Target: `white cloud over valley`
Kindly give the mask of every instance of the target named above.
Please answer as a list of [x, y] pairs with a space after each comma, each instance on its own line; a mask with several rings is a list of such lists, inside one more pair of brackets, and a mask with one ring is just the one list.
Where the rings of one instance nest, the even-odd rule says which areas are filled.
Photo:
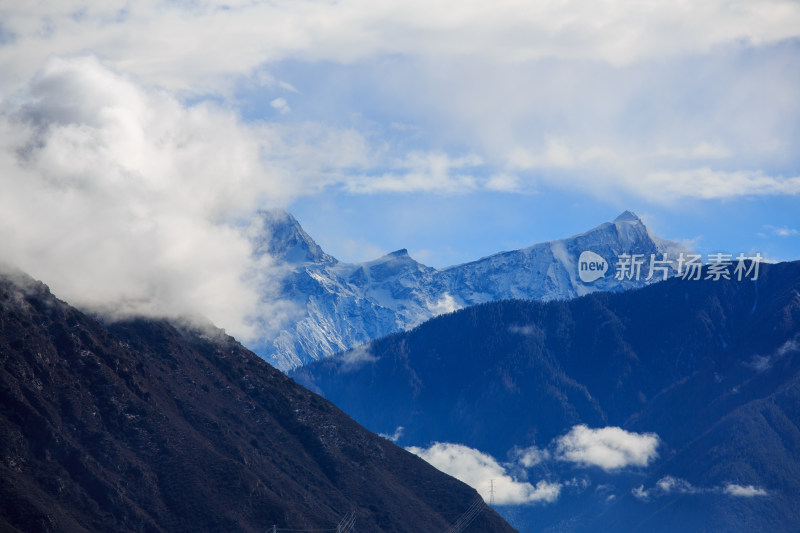
[[516, 480], [507, 472], [506, 468], [489, 455], [464, 445], [448, 443], [435, 443], [429, 448], [411, 447], [407, 450], [419, 456], [438, 469], [466, 483], [477, 490], [486, 502], [490, 501], [490, 484], [493, 479], [494, 489], [494, 502], [500, 505], [506, 505], [530, 503], [550, 503], [558, 500], [562, 484], [539, 480], [535, 485], [525, 481]]
[[555, 455], [559, 460], [571, 462], [586, 466], [596, 466], [608, 471], [629, 467], [645, 467], [658, 456], [657, 449], [660, 442], [658, 436], [652, 433], [640, 434], [624, 430], [618, 427], [607, 427], [595, 429], [591, 429], [584, 425], [573, 426], [570, 432], [556, 440], [556, 450]]
[[727, 483], [723, 485], [710, 487], [698, 487], [684, 479], [672, 476], [664, 476], [656, 482], [654, 486], [646, 489], [642, 486], [632, 489], [632, 493], [638, 500], [647, 501], [673, 494], [691, 495], [700, 494], [721, 494], [732, 497], [743, 498], [764, 497], [769, 495], [768, 490], [752, 485], [741, 485], [734, 483]]
[[[549, 470], [548, 465], [557, 462], [570, 462], [582, 467], [598, 467], [610, 473], [616, 473], [626, 468], [647, 466], [656, 458], [660, 439], [653, 433], [640, 434], [612, 426], [591, 429], [584, 425], [576, 425], [566, 434], [555, 439], [545, 449], [534, 446], [510, 450], [510, 463], [501, 463], [488, 454], [461, 444], [449, 443], [435, 443], [427, 448], [411, 446], [407, 450], [421, 457], [437, 468], [465, 482], [477, 490], [488, 502], [490, 481], [494, 479], [495, 501], [499, 504], [518, 504], [532, 502], [552, 502], [558, 498], [564, 487], [576, 487], [583, 491], [588, 485], [588, 479], [563, 482], [552, 480], [540, 480], [534, 484], [526, 480], [526, 470], [536, 468], [538, 472]], [[669, 484], [673, 478], [665, 479], [660, 484]]]

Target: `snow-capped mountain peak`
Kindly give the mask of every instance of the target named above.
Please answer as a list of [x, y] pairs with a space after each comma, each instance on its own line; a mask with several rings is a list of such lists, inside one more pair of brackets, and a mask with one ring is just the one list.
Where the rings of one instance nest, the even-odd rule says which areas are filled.
[[254, 254], [259, 255], [267, 254], [278, 260], [288, 263], [335, 263], [336, 259], [326, 253], [322, 249], [304, 230], [298, 222], [290, 213], [283, 209], [277, 209], [262, 210], [257, 213], [251, 225], [252, 240], [254, 245]]
[[[629, 210], [615, 219], [576, 236], [535, 245], [519, 250], [503, 252], [464, 264], [436, 270], [413, 260], [406, 249], [397, 250], [375, 260], [362, 263], [340, 263], [321, 249], [289, 213], [282, 211], [260, 212], [257, 222], [263, 231], [252, 236], [257, 253], [268, 253], [289, 267], [281, 296], [292, 300], [304, 313], [298, 320], [287, 325], [275, 339], [265, 339], [253, 350], [281, 370], [287, 370], [356, 346], [397, 331], [411, 328], [439, 314], [472, 305], [504, 299], [528, 299], [541, 300], [568, 299], [600, 290], [619, 291], [657, 281], [658, 277], [647, 280], [645, 271], [640, 278], [619, 280], [612, 273], [620, 254], [674, 254], [688, 250], [679, 244], [653, 237], [641, 219]], [[605, 261], [609, 272], [590, 282], [581, 281], [578, 270], [582, 252], [590, 252]]]
[[616, 222], [635, 222], [642, 223], [641, 219], [634, 213], [630, 210], [626, 210], [613, 220]]

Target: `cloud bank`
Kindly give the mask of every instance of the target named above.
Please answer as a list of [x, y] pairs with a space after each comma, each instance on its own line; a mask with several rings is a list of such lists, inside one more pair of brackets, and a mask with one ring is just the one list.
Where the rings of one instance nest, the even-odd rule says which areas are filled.
[[233, 113], [208, 103], [187, 107], [162, 90], [148, 88], [121, 74], [109, 70], [93, 57], [70, 59], [53, 58], [44, 65], [21, 100], [6, 103], [0, 115], [0, 238], [4, 260], [47, 282], [59, 296], [78, 306], [119, 315], [163, 315], [201, 314], [244, 340], [253, 336], [250, 318], [257, 316], [276, 326], [289, 310], [262, 300], [253, 287], [269, 288], [271, 278], [278, 275], [268, 257], [253, 259], [249, 242], [236, 221], [260, 205], [289, 194], [279, 168], [272, 168], [264, 158], [263, 132], [243, 126]]
[[679, 54], [703, 52], [725, 44], [741, 42], [757, 45], [799, 36], [800, 12], [790, 0], [765, 0], [760, 2], [711, 0], [684, 5], [662, 0], [642, 4], [632, 0], [521, 3], [507, 0], [492, 3], [394, 0], [379, 3], [351, 0], [333, 3], [310, 0], [267, 2], [161, 2], [150, 0], [135, 3], [69, 0], [25, 3], [3, 9], [3, 39], [6, 45], [0, 52], [0, 71], [19, 73], [5, 83], [26, 79], [54, 48], [68, 55], [94, 49], [113, 62], [114, 66], [171, 89], [192, 90], [224, 83], [225, 76], [249, 71], [264, 63], [288, 58], [349, 63], [380, 55], [478, 56], [501, 62], [517, 63], [543, 58], [602, 61], [618, 65]]
[[[325, 169], [329, 179], [318, 185], [336, 184], [349, 194], [418, 192], [448, 194], [482, 191], [530, 192], [549, 187], [588, 192], [602, 198], [617, 198], [620, 192], [655, 203], [675, 203], [685, 199], [717, 200], [748, 196], [795, 196], [800, 193], [796, 151], [800, 75], [795, 68], [800, 34], [800, 5], [789, 0], [716, 0], [680, 5], [664, 0], [643, 4], [631, 0], [522, 3], [506, 0], [487, 5], [479, 2], [368, 2], [353, 0], [332, 3], [310, 0], [287, 2], [108, 2], [71, 0], [30, 3], [0, 10], [0, 94], [21, 90], [50, 55], [72, 56], [90, 51], [116, 71], [129, 73], [147, 85], [161, 87], [180, 98], [220, 100], [235, 107], [258, 108], [257, 99], [291, 131], [276, 131], [271, 140], [289, 150], [299, 134], [308, 139], [328, 121], [354, 126], [336, 130], [349, 140], [332, 147], [328, 138], [314, 138], [312, 158], [301, 157], [308, 146], [296, 150], [292, 172], [305, 173], [307, 165]], [[327, 89], [345, 79], [352, 88], [341, 94]], [[333, 155], [347, 154], [349, 165], [325, 163]], [[374, 103], [363, 109], [352, 101]], [[286, 62], [294, 68], [278, 73]]]

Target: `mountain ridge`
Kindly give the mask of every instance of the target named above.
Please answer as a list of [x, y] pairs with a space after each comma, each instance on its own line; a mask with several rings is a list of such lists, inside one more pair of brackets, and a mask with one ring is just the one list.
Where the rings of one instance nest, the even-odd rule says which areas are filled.
[[[325, 395], [372, 430], [395, 435], [404, 446], [426, 447], [438, 442], [464, 445], [514, 464], [516, 451], [533, 448], [540, 462], [524, 469], [526, 479], [569, 480], [572, 476], [590, 483], [583, 493], [565, 492], [556, 504], [535, 508], [515, 507], [502, 510], [516, 527], [566, 532], [615, 531], [793, 531], [798, 519], [800, 485], [800, 262], [761, 265], [758, 280], [669, 280], [623, 293], [596, 292], [570, 301], [506, 301], [486, 303], [433, 319], [409, 331], [394, 334], [349, 352], [290, 371], [292, 377]], [[639, 435], [658, 435], [658, 457], [645, 467], [606, 472], [554, 460], [568, 435], [580, 425], [589, 429], [618, 428]]]
[[[512, 298], [541, 300], [568, 299], [595, 291], [617, 291], [642, 286], [652, 281], [641, 279], [616, 279], [610, 273], [591, 283], [578, 279], [578, 258], [583, 251], [591, 251], [602, 256], [611, 270], [621, 254], [632, 253], [674, 257], [688, 250], [680, 244], [653, 237], [639, 217], [627, 210], [616, 219], [574, 236], [532, 245], [523, 249], [500, 252], [466, 263], [436, 269], [415, 261], [404, 248], [367, 262], [343, 263], [325, 253], [300, 226], [296, 219], [286, 212], [274, 212], [270, 215], [258, 215], [262, 228], [251, 232], [255, 249], [282, 259], [287, 272], [280, 295], [295, 304], [298, 314], [294, 322], [286, 325], [274, 339], [262, 339], [252, 344], [253, 351], [284, 371], [356, 346], [391, 333], [411, 328], [437, 315], [481, 303]], [[285, 236], [302, 236], [300, 249], [314, 252], [297, 253], [297, 239]]]
[[[55, 298], [45, 285], [17, 273], [0, 276], [0, 530], [34, 532], [133, 531], [148, 533], [194, 531], [266, 531], [278, 528], [333, 528], [352, 512], [359, 531], [443, 531], [478, 500], [475, 491], [362, 427], [329, 402], [303, 388], [213, 326], [163, 320], [135, 319], [104, 324]], [[512, 529], [490, 509], [481, 507], [472, 529], [511, 533]]]

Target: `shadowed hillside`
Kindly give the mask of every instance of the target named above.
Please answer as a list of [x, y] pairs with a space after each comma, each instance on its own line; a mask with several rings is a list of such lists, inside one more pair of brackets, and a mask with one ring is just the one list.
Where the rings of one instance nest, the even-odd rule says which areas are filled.
[[[595, 531], [610, 527], [617, 531], [793, 531], [800, 516], [800, 263], [762, 265], [758, 281], [686, 281], [675, 278], [646, 288], [620, 293], [596, 293], [571, 301], [546, 303], [509, 301], [481, 305], [434, 319], [410, 332], [390, 336], [355, 351], [296, 370], [292, 375], [325, 395], [367, 427], [390, 435], [402, 425], [401, 445], [427, 446], [434, 442], [460, 443], [504, 459], [515, 449], [536, 446], [558, 458], [558, 440], [579, 424], [592, 428], [615, 427], [659, 436], [658, 458], [646, 467], [609, 473], [560, 460], [534, 466], [527, 474], [531, 479], [565, 480], [586, 475], [592, 486], [579, 496], [563, 495], [557, 504], [512, 513], [526, 515], [513, 523], [522, 530]], [[599, 486], [614, 487], [611, 493], [589, 497]]]
[[[19, 275], [0, 278], [0, 531], [136, 531], [140, 532], [217, 531], [266, 531], [271, 528], [333, 528], [352, 510], [358, 531], [443, 531], [475, 502], [476, 492], [386, 440], [369, 433], [327, 401], [301, 387], [218, 330], [176, 326], [162, 321], [134, 320], [107, 327], [54, 298], [45, 286]], [[488, 507], [475, 518], [471, 531], [514, 531]]]

